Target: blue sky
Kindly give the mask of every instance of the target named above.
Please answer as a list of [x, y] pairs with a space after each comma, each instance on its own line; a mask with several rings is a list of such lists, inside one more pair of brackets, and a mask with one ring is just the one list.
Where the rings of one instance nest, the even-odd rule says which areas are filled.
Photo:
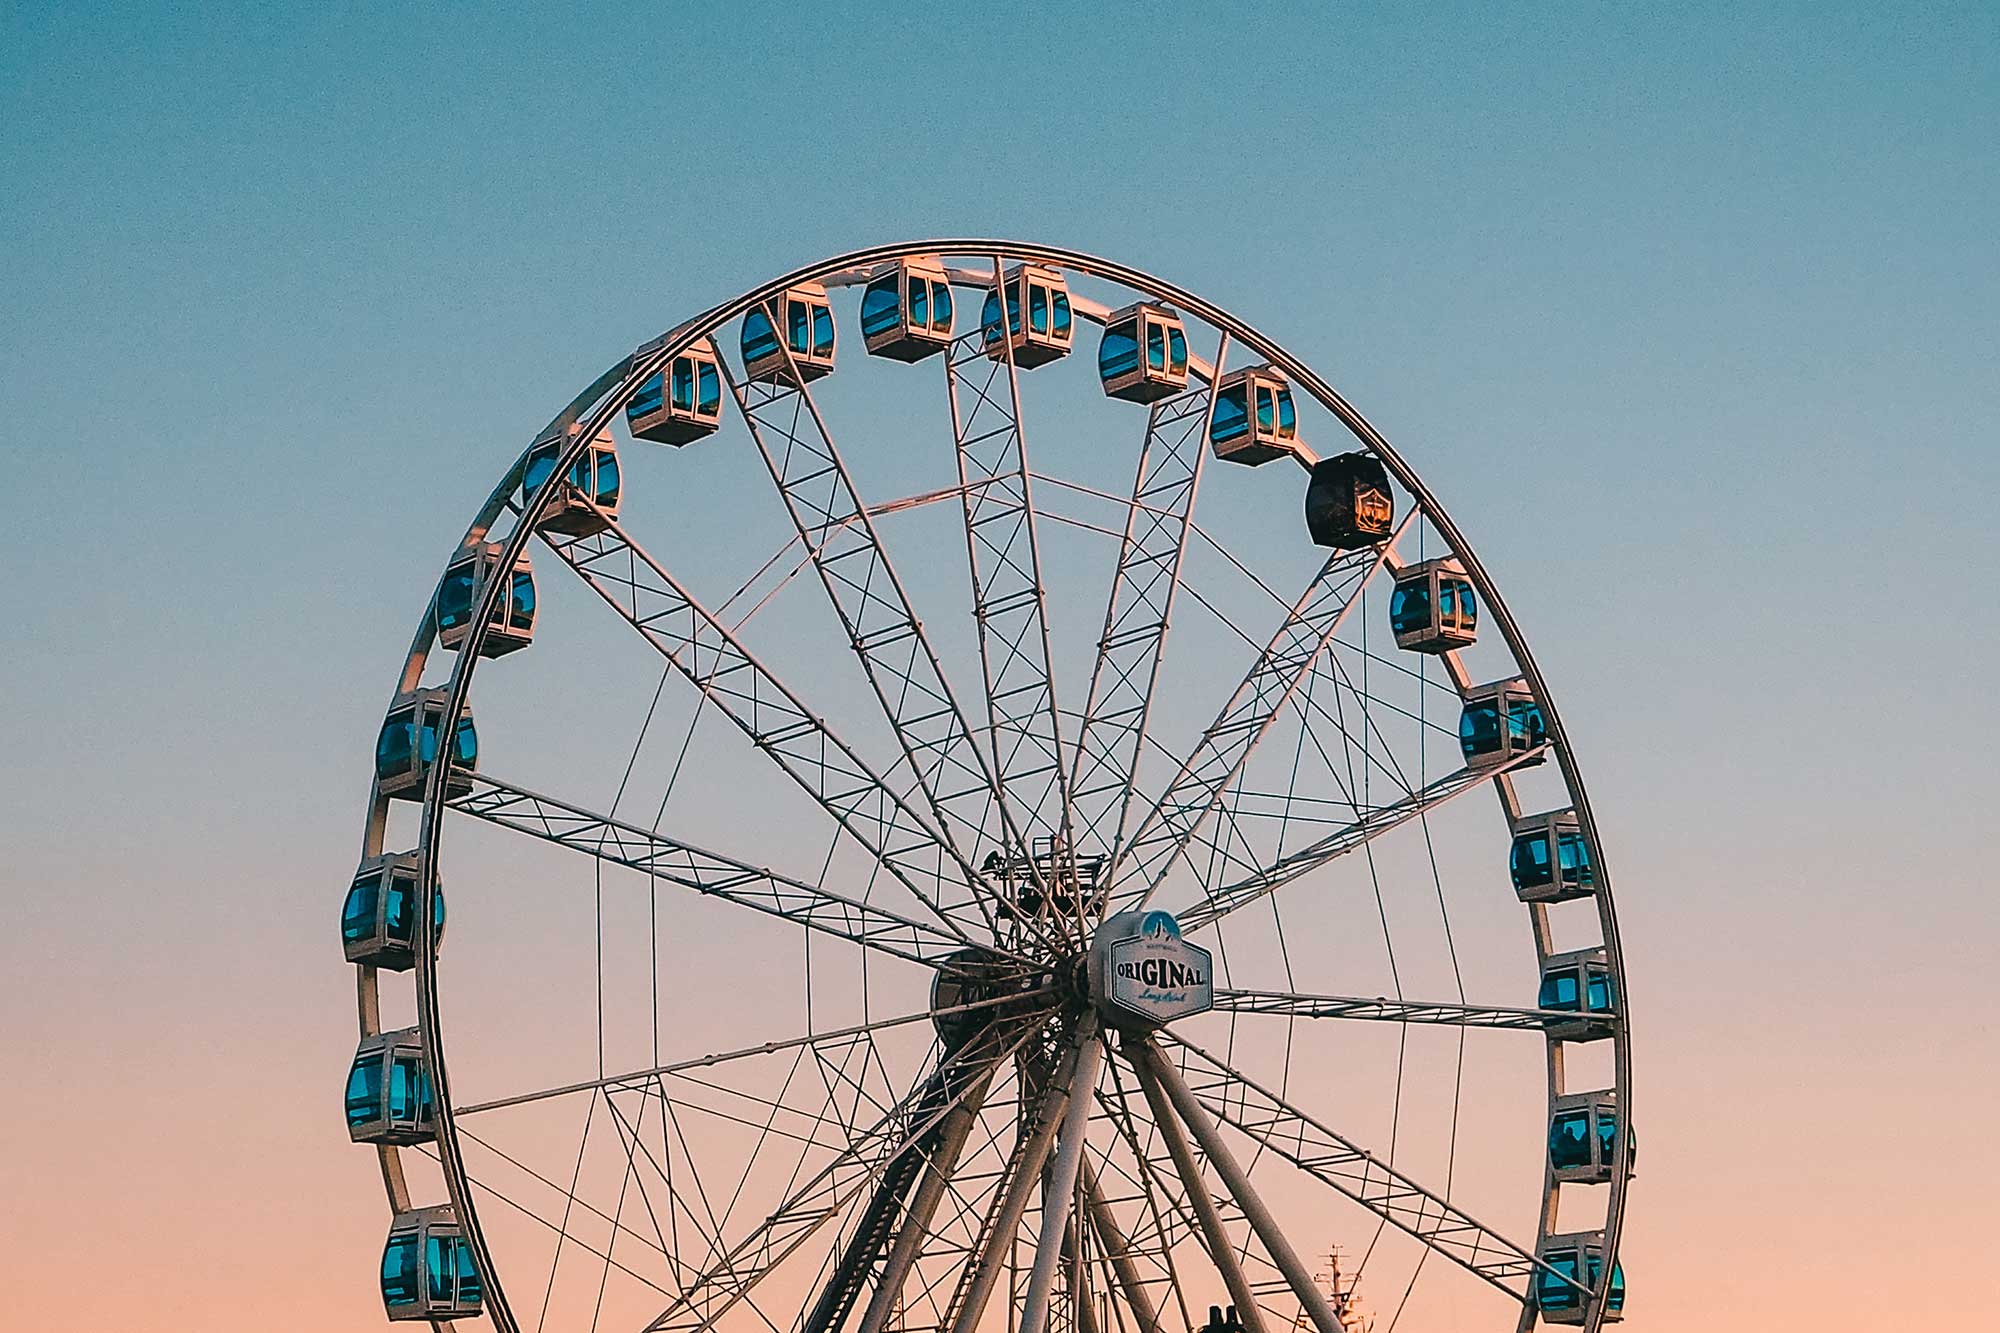
[[[1990, 5], [1329, 9], [1318, 6], [1031, 7], [916, 22], [822, 8], [13, 5], [0, 20], [0, 508], [9, 629], [0, 639], [1, 833], [23, 905], [3, 953], [26, 1058], [84, 1062], [85, 1122], [113, 1128], [159, 1108], [144, 1092], [223, 1025], [252, 1049], [306, 1041], [272, 1066], [256, 1141], [325, 1160], [357, 1186], [311, 1226], [333, 1248], [380, 1226], [366, 1166], [335, 1143], [295, 1144], [296, 1125], [333, 1095], [324, 1052], [351, 1039], [329, 924], [360, 816], [373, 725], [434, 573], [466, 517], [522, 440], [619, 353], [694, 310], [822, 253], [923, 234], [1010, 235], [1097, 251], [1158, 272], [1247, 316], [1317, 365], [1411, 456], [1466, 464], [1430, 479], [1493, 568], [1560, 693], [1619, 864], [1636, 987], [1676, 998], [1641, 1027], [1640, 1074], [1662, 1120], [1632, 1233], [1670, 1282], [1693, 1274], [1701, 1233], [1761, 1227], [1758, 1193], [1804, 1176], [1837, 1193], [1836, 1154], [1896, 1129], [1888, 1085], [1994, 1097], [1992, 752], [1986, 730], [2000, 402], [2000, 17]], [[1801, 1097], [1848, 1108], [1807, 1131], [1806, 1162], [1703, 1185], [1718, 1098], [1740, 1089], [1766, 1127]], [[1975, 1205], [1905, 1182], [1864, 1225], [1877, 1241]], [[1766, 1261], [1810, 1275], [1831, 1224], [1810, 1224]], [[36, 1193], [87, 1185], [87, 1168], [51, 1162]]]

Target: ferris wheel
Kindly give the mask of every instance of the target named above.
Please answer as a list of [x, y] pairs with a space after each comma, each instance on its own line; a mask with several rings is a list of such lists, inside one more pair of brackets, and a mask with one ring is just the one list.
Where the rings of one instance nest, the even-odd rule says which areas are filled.
[[[345, 957], [357, 965], [360, 1042], [345, 1090], [350, 1137], [375, 1148], [392, 1213], [379, 1276], [388, 1318], [525, 1330], [1015, 1333], [1343, 1332], [1363, 1288], [1377, 1328], [1595, 1326], [1622, 1316], [1618, 1239], [1634, 1154], [1624, 976], [1606, 865], [1580, 776], [1544, 680], [1480, 561], [1413, 468], [1312, 368], [1201, 297], [1119, 264], [1037, 244], [947, 239], [861, 250], [798, 269], [688, 320], [617, 361], [517, 454], [443, 567], [379, 733], [362, 860], [341, 913]], [[1501, 459], [1443, 450], [1435, 463], [1476, 506], [1535, 516]], [[1348, 1258], [1337, 1292], [1310, 1265], [1331, 1239]]]

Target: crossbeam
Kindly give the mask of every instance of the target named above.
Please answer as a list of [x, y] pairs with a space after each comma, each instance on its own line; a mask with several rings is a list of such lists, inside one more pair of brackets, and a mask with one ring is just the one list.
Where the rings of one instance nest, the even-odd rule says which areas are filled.
[[447, 800], [451, 809], [693, 890], [703, 896], [716, 898], [924, 965], [935, 966], [963, 947], [962, 940], [936, 927], [792, 877], [511, 784], [484, 773], [467, 773], [471, 790]]

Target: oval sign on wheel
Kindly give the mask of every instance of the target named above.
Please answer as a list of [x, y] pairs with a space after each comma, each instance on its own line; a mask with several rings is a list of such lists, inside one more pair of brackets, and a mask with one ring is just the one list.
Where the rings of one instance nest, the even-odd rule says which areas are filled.
[[1163, 911], [1134, 912], [1115, 915], [1100, 928], [1091, 954], [1092, 993], [1106, 1021], [1121, 1025], [1158, 1026], [1213, 1007], [1213, 964], [1209, 951], [1184, 940], [1174, 916]]

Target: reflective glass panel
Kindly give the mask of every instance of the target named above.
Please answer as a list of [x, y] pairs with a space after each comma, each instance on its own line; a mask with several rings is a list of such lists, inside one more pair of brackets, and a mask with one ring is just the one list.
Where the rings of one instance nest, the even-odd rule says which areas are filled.
[[1281, 436], [1289, 439], [1296, 435], [1296, 417], [1293, 397], [1289, 388], [1281, 388], [1278, 392], [1278, 428]]
[[1543, 886], [1552, 882], [1548, 838], [1545, 832], [1536, 831], [1517, 835], [1513, 842], [1510, 857], [1510, 876], [1515, 887], [1519, 889]]
[[1576, 1279], [1578, 1275], [1578, 1263], [1575, 1251], [1559, 1251], [1542, 1255], [1543, 1260], [1554, 1272], [1537, 1269], [1537, 1302], [1542, 1310], [1564, 1310], [1576, 1308], [1581, 1304], [1581, 1293], [1562, 1278]]
[[817, 358], [826, 359], [831, 358], [834, 352], [834, 325], [830, 307], [825, 305], [814, 305], [813, 310], [813, 353]]
[[[872, 281], [865, 290], [861, 308], [861, 323], [864, 336], [870, 338], [900, 328], [901, 312], [898, 307], [896, 277], [889, 275]], [[910, 283], [912, 301], [920, 284], [920, 279], [911, 278]]]
[[456, 1263], [458, 1278], [459, 1301], [463, 1306], [478, 1307], [483, 1297], [482, 1281], [476, 1265], [476, 1261], [468, 1241], [462, 1238], [456, 1242]]
[[385, 723], [376, 747], [376, 770], [378, 779], [386, 779], [409, 772], [412, 758], [414, 711], [406, 709], [391, 714]]
[[1157, 372], [1165, 372], [1167, 365], [1167, 355], [1165, 341], [1165, 331], [1159, 324], [1147, 322], [1147, 363], [1150, 370]]
[[1032, 333], [1046, 334], [1049, 330], [1048, 289], [1039, 284], [1029, 283], [1029, 327]]
[[1589, 1115], [1587, 1111], [1574, 1111], [1561, 1114], [1552, 1121], [1549, 1143], [1551, 1165], [1556, 1169], [1587, 1168], [1594, 1165], [1591, 1149]]
[[741, 336], [741, 353], [746, 364], [762, 361], [778, 354], [779, 348], [770, 318], [762, 308], [750, 312], [745, 316]]
[[1211, 442], [1218, 444], [1227, 443], [1240, 438], [1248, 432], [1248, 416], [1246, 408], [1246, 388], [1241, 382], [1220, 392], [1215, 400], [1210, 430]]
[[382, 1095], [382, 1062], [377, 1053], [372, 1052], [356, 1060], [346, 1086], [345, 1105], [346, 1119], [351, 1131], [379, 1120]]
[[418, 748], [418, 757], [421, 764], [428, 765], [436, 760], [438, 753], [438, 727], [441, 714], [438, 708], [425, 708], [422, 723], [419, 729]]
[[477, 567], [474, 561], [463, 561], [448, 568], [441, 583], [438, 595], [437, 623], [440, 630], [456, 629], [465, 625], [469, 619], [477, 581]]
[[472, 721], [468, 716], [460, 720], [455, 733], [454, 763], [469, 768], [476, 764], [478, 747], [476, 733]]
[[626, 411], [628, 423], [637, 421], [659, 410], [664, 399], [664, 377], [656, 372], [645, 381], [627, 404]]
[[1052, 302], [1054, 317], [1054, 332], [1059, 340], [1066, 341], [1070, 338], [1072, 323], [1072, 313], [1069, 299], [1065, 290], [1060, 287], [1053, 291]]
[[422, 1294], [420, 1274], [420, 1251], [417, 1231], [412, 1230], [392, 1233], [385, 1248], [381, 1271], [381, 1283], [385, 1302], [391, 1306], [408, 1306], [417, 1304]]
[[607, 509], [615, 509], [618, 503], [621, 482], [619, 465], [615, 451], [599, 450], [595, 452], [595, 494], [597, 505]]
[[1539, 989], [1537, 1001], [1538, 1007], [1549, 1010], [1574, 1011], [1579, 1009], [1579, 991], [1576, 973], [1569, 969], [1547, 973], [1543, 978]]
[[416, 1110], [416, 1061], [411, 1057], [400, 1056], [391, 1059], [388, 1104], [390, 1120], [407, 1125], [414, 1123]]
[[363, 877], [353, 883], [343, 905], [342, 920], [343, 941], [350, 944], [358, 943], [371, 937], [374, 931], [381, 875], [376, 874]]
[[1136, 322], [1126, 321], [1106, 328], [1100, 344], [1099, 365], [1101, 378], [1108, 382], [1137, 368], [1138, 360], [1138, 349], [1135, 336]]
[[1259, 385], [1256, 392], [1257, 426], [1260, 434], [1268, 434], [1274, 429], [1275, 419], [1274, 393], [1269, 387]]
[[[531, 452], [523, 477], [524, 496], [531, 494], [541, 486], [553, 472], [559, 457], [559, 446], [551, 443], [539, 446]], [[636, 405], [640, 399], [635, 398], [633, 405], [628, 406], [628, 418], [644, 414]], [[658, 376], [648, 383], [653, 387], [657, 402]], [[639, 397], [643, 398], [645, 391], [643, 387]]]
[[1499, 752], [1502, 743], [1499, 705], [1493, 699], [1467, 705], [1462, 713], [1460, 727], [1461, 750], [1466, 758]]
[[455, 1253], [454, 1238], [433, 1234], [426, 1237], [424, 1262], [428, 1300], [437, 1305], [449, 1305], [454, 1300], [455, 1284], [453, 1260]]
[[942, 333], [950, 333], [953, 321], [953, 308], [951, 287], [948, 282], [939, 281], [932, 284], [933, 307], [932, 326], [935, 331]]
[[674, 407], [683, 412], [692, 410], [695, 398], [694, 385], [694, 367], [690, 358], [682, 357], [673, 361], [672, 402]]
[[907, 285], [909, 323], [919, 328], [927, 327], [930, 319], [929, 306], [930, 283], [921, 277], [911, 277]]
[[787, 342], [792, 352], [797, 355], [805, 355], [810, 349], [810, 312], [805, 302], [793, 298], [786, 303], [787, 321]]
[[1572, 885], [1585, 886], [1592, 884], [1593, 880], [1587, 845], [1578, 832], [1564, 831], [1559, 836], [1559, 862], [1564, 883]]
[[384, 921], [385, 936], [394, 943], [409, 945], [413, 940], [413, 910], [415, 887], [412, 877], [398, 874], [391, 877], [385, 906]]
[[1441, 613], [1444, 623], [1469, 632], [1476, 625], [1477, 613], [1473, 592], [1469, 584], [1455, 579], [1441, 579], [1439, 590], [1439, 600]]
[[1615, 1152], [1617, 1135], [1617, 1122], [1615, 1109], [1605, 1108], [1599, 1112], [1596, 1126], [1602, 1160], [1608, 1165], [1612, 1161]]
[[[1621, 1311], [1625, 1298], [1625, 1281], [1621, 1264], [1614, 1263], [1608, 1287], [1605, 1294], [1605, 1308], [1610, 1311]], [[1601, 1269], [1601, 1259], [1597, 1263]]]
[[1431, 625], [1430, 589], [1428, 579], [1419, 579], [1409, 583], [1395, 585], [1389, 610], [1393, 629], [1397, 634], [1407, 634], [1428, 629]]
[[419, 1055], [411, 1053], [394, 1056], [392, 1061], [389, 1101], [390, 1118], [403, 1126], [420, 1126], [428, 1123], [433, 1118], [434, 1098]]
[[1170, 325], [1168, 329], [1170, 362], [1171, 371], [1177, 377], [1185, 373], [1188, 366], [1188, 357], [1186, 341], [1182, 328], [1178, 325]]
[[1532, 699], [1513, 698], [1508, 701], [1509, 730], [1514, 744], [1517, 748], [1529, 748], [1542, 743], [1546, 738], [1544, 723], [1538, 702]]
[[699, 392], [698, 409], [699, 414], [712, 418], [719, 415], [720, 384], [718, 371], [712, 363], [705, 361], [699, 364], [698, 373]]
[[1588, 1009], [1592, 1012], [1609, 1012], [1615, 1007], [1614, 987], [1608, 970], [1594, 966], [1588, 969]]

